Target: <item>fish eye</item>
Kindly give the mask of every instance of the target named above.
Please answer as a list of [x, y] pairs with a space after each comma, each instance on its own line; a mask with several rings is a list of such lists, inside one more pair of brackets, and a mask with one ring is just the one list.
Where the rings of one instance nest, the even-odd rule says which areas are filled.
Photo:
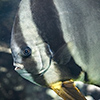
[[23, 49], [21, 53], [22, 57], [25, 57], [26, 58], [30, 56], [31, 54], [31, 48], [27, 47], [24, 49]]

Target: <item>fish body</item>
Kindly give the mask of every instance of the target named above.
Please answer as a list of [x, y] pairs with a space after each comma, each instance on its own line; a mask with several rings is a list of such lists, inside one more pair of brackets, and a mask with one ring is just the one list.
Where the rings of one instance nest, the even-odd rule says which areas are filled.
[[72, 79], [77, 79], [82, 72], [87, 76], [84, 76], [84, 80], [85, 82], [85, 77], [87, 77], [88, 81], [95, 84], [100, 85], [100, 78], [98, 72], [99, 74], [100, 68], [100, 60], [99, 62], [100, 56], [100, 27], [99, 29], [100, 23], [100, 9], [99, 0], [87, 0], [89, 1], [83, 0], [47, 0], [21, 0], [19, 7], [18, 12], [15, 19], [12, 31], [11, 42], [11, 47], [12, 53], [15, 69], [21, 76], [34, 83], [41, 85], [47, 86], [58, 81], [60, 81]]

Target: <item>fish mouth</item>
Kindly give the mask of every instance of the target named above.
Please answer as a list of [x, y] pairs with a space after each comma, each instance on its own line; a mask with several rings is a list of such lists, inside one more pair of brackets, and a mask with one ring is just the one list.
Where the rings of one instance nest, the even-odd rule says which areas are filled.
[[24, 69], [24, 65], [20, 63], [13, 63], [13, 67], [14, 65], [15, 67], [16, 72], [18, 70]]

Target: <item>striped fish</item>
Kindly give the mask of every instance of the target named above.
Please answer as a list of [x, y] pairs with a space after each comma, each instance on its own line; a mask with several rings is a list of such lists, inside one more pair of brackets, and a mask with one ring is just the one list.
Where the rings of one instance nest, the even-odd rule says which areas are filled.
[[23, 77], [32, 82], [37, 84], [47, 86], [58, 81], [60, 81], [72, 79], [78, 79], [82, 72], [83, 81], [87, 81], [95, 84], [100, 85], [100, 79], [99, 75], [100, 69], [100, 19], [100, 5], [99, 0], [65, 0], [21, 0], [18, 11], [17, 15], [16, 15], [12, 31], [11, 40], [11, 47], [14, 65], [15, 66], [15, 70]]

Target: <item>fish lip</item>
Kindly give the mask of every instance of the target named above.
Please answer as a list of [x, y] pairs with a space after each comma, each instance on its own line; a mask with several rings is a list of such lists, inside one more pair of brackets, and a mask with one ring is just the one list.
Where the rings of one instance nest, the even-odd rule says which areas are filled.
[[16, 67], [15, 68], [16, 71], [24, 68], [24, 65], [20, 63], [14, 63], [12, 64]]
[[15, 70], [20, 70], [22, 68], [18, 67], [15, 67]]

